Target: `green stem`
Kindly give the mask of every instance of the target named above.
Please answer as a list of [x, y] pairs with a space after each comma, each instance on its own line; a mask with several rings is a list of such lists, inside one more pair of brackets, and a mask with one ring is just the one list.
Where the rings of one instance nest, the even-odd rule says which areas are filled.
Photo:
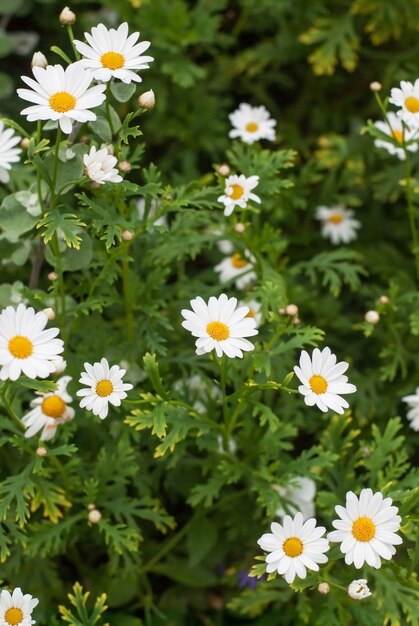
[[51, 191], [50, 208], [53, 208], [55, 205], [55, 199], [56, 201], [55, 193], [58, 171], [59, 154], [59, 150], [61, 139], [61, 129], [59, 125], [57, 130], [55, 150], [54, 153], [54, 158], [53, 173], [51, 185]]
[[111, 81], [107, 81], [106, 92], [106, 98], [105, 105], [106, 115], [110, 128], [112, 140], [112, 143], [114, 138], [115, 132], [112, 120], [110, 106], [110, 101], [111, 93], [110, 89], [111, 85]]
[[413, 247], [413, 252], [415, 259], [416, 276], [419, 282], [419, 243], [418, 232], [415, 213], [415, 209], [413, 201], [413, 194], [411, 174], [411, 167], [410, 156], [407, 150], [405, 148], [405, 153], [406, 159], [405, 159], [406, 197], [409, 220]]
[[128, 253], [129, 255], [129, 247], [130, 241], [124, 242], [125, 253], [122, 262], [122, 271], [123, 291], [126, 319], [126, 324], [127, 338], [129, 342], [132, 342], [134, 338], [134, 319], [132, 303], [131, 291], [130, 271]]
[[67, 30], [72, 47], [76, 60], [77, 62], [81, 58], [79, 53], [74, 44], [74, 36], [72, 27], [69, 23], [67, 26]]
[[6, 381], [0, 391], [4, 407], [9, 415], [13, 420], [19, 428], [21, 430], [26, 430], [22, 422], [18, 416], [15, 412], [12, 405], [13, 400], [10, 400], [8, 396], [10, 389], [10, 382]]

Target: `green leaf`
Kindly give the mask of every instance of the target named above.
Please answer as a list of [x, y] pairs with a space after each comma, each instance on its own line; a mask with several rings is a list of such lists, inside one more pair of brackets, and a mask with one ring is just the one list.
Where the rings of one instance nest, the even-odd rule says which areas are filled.
[[25, 376], [20, 376], [14, 384], [21, 387], [26, 388], [43, 393], [53, 392], [57, 390], [57, 384], [52, 381], [41, 380], [35, 379], [31, 379]]
[[168, 399], [168, 395], [164, 389], [162, 380], [160, 374], [155, 354], [146, 353], [143, 359], [143, 363], [151, 383], [154, 389], [159, 396], [164, 399]]
[[5, 197], [0, 208], [0, 227], [5, 233], [8, 240], [12, 241], [16, 241], [21, 235], [30, 231], [34, 228], [37, 222], [37, 218], [29, 214], [24, 206], [16, 199], [16, 193]]
[[203, 560], [214, 546], [216, 543], [218, 534], [216, 526], [210, 521], [199, 516], [190, 527], [187, 537], [186, 542], [189, 554], [189, 563], [191, 567], [194, 567], [203, 561]]
[[72, 247], [79, 251], [82, 240], [80, 233], [80, 228], [87, 226], [76, 215], [67, 213], [62, 214], [57, 209], [52, 213], [46, 213], [43, 218], [37, 223], [37, 228], [43, 228], [42, 235], [46, 244], [50, 242], [58, 229], [60, 231], [68, 247]]
[[129, 84], [124, 83], [119, 81], [112, 81], [110, 89], [113, 95], [118, 102], [123, 103], [128, 101], [134, 94], [136, 90], [136, 84], [133, 82]]

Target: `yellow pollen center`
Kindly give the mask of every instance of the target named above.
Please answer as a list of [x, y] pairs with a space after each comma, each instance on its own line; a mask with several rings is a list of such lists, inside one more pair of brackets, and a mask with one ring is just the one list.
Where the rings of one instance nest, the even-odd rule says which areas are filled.
[[226, 324], [219, 322], [210, 322], [206, 328], [207, 333], [216, 341], [222, 341], [228, 339], [230, 335], [230, 331]]
[[49, 417], [58, 418], [62, 416], [64, 412], [66, 407], [65, 403], [62, 398], [56, 395], [52, 395], [45, 398], [42, 403], [41, 408], [42, 412]]
[[102, 66], [107, 68], [111, 70], [115, 70], [123, 68], [125, 63], [125, 57], [119, 53], [115, 52], [107, 52], [101, 56], [101, 60]]
[[393, 138], [400, 143], [403, 143], [403, 131], [399, 130], [393, 130], [391, 134], [392, 134]]
[[318, 375], [313, 375], [309, 380], [310, 387], [314, 393], [319, 394], [325, 393], [327, 389], [328, 385], [327, 382], [322, 376]]
[[244, 190], [242, 186], [236, 184], [232, 184], [231, 186], [232, 190], [229, 197], [234, 200], [238, 200], [239, 199], [243, 196], [244, 192]]
[[255, 311], [253, 309], [249, 308], [249, 310], [245, 317], [252, 318], [256, 317], [255, 316]]
[[245, 127], [246, 131], [251, 132], [255, 132], [258, 130], [259, 126], [257, 123], [253, 122], [249, 122]]
[[9, 608], [5, 613], [5, 621], [12, 626], [16, 626], [22, 622], [23, 618], [23, 613], [21, 609], [17, 608]]
[[352, 527], [352, 534], [357, 541], [363, 542], [367, 542], [371, 540], [375, 536], [375, 532], [376, 528], [375, 525], [370, 518], [366, 517], [360, 517], [354, 521]]
[[104, 380], [99, 381], [96, 386], [96, 392], [98, 396], [102, 397], [106, 397], [110, 395], [113, 391], [113, 385], [111, 381], [106, 379], [102, 379]]
[[17, 359], [25, 359], [32, 355], [33, 350], [33, 346], [31, 341], [25, 337], [21, 336], [16, 336], [9, 340], [8, 347], [9, 352]]
[[404, 104], [407, 110], [412, 113], [416, 113], [419, 112], [419, 99], [416, 98], [411, 96], [406, 99]]
[[53, 94], [49, 99], [49, 103], [51, 108], [55, 111], [61, 113], [65, 113], [69, 111], [74, 109], [76, 105], [76, 98], [68, 92], [63, 91]]
[[300, 539], [296, 537], [290, 537], [284, 541], [283, 545], [283, 549], [286, 555], [290, 557], [296, 557], [300, 555], [303, 551], [303, 545]]
[[241, 269], [245, 267], [247, 265], [247, 261], [239, 254], [241, 253], [235, 253], [231, 258], [231, 263], [233, 267], [237, 269]]
[[327, 221], [334, 224], [339, 224], [343, 221], [343, 217], [342, 215], [338, 213], [334, 213], [334, 214], [327, 218]]

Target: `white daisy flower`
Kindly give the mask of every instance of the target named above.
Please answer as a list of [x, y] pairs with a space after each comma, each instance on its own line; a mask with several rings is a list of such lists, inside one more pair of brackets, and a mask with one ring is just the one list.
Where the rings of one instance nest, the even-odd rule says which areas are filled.
[[136, 32], [128, 36], [128, 24], [124, 21], [116, 31], [114, 28], [108, 29], [102, 24], [92, 28], [91, 33], [84, 33], [86, 39], [90, 45], [74, 39], [75, 48], [85, 57], [80, 61], [92, 74], [94, 79], [104, 82], [107, 82], [113, 78], [119, 79], [125, 83], [138, 82], [142, 81], [141, 77], [137, 75], [137, 71], [149, 68], [148, 63], [154, 60], [151, 56], [140, 56], [150, 47], [150, 42], [146, 41], [136, 43], [141, 33]]
[[25, 437], [28, 438], [34, 436], [42, 429], [40, 439], [46, 441], [54, 437], [57, 429], [60, 424], [70, 421], [74, 418], [75, 412], [73, 408], [67, 405], [72, 402], [72, 398], [67, 391], [67, 386], [72, 379], [70, 376], [65, 376], [57, 380], [57, 390], [53, 392], [41, 394], [30, 403], [32, 410], [21, 419], [26, 428]]
[[228, 116], [234, 128], [229, 133], [229, 137], [234, 138], [239, 137], [243, 142], [251, 144], [262, 139], [275, 140], [275, 131], [276, 121], [271, 118], [269, 113], [264, 106], [253, 107], [246, 103], [241, 103], [238, 109]]
[[334, 508], [340, 519], [332, 521], [333, 526], [337, 529], [329, 533], [328, 539], [333, 542], [341, 542], [340, 549], [345, 556], [345, 563], [349, 565], [353, 563], [356, 568], [360, 569], [365, 562], [369, 565], [378, 569], [381, 565], [381, 557], [389, 561], [396, 552], [394, 545], [402, 544], [402, 540], [396, 533], [400, 528], [401, 517], [397, 514], [399, 509], [392, 505], [392, 498], [384, 498], [381, 492], [373, 493], [370, 488], [361, 490], [359, 498], [350, 490], [346, 495], [346, 508], [338, 505]]
[[327, 530], [323, 527], [317, 527], [316, 519], [312, 518], [304, 522], [302, 513], [298, 512], [293, 519], [288, 514], [284, 517], [282, 525], [273, 521], [271, 525], [272, 534], [264, 534], [258, 541], [259, 546], [264, 550], [269, 552], [265, 559], [267, 564], [266, 569], [267, 573], [277, 572], [278, 574], [283, 575], [288, 583], [292, 583], [296, 576], [302, 579], [306, 578], [307, 570], [319, 571], [318, 563], [326, 563], [328, 559], [324, 553], [329, 550], [329, 543], [323, 536]]
[[[304, 519], [306, 520], [314, 516], [315, 512], [315, 507], [314, 502], [316, 491], [316, 483], [311, 479], [306, 477], [300, 476], [292, 479], [286, 487], [279, 485], [274, 486], [275, 490], [285, 499], [289, 502], [287, 508], [293, 515], [300, 511]], [[276, 511], [276, 515], [281, 518], [288, 514], [281, 505]]]
[[6, 590], [2, 590], [0, 594], [0, 626], [30, 626], [35, 623], [35, 620], [31, 619], [32, 610], [38, 605], [39, 600], [33, 597], [29, 594], [23, 594], [19, 587], [14, 589], [12, 593]]
[[333, 244], [348, 243], [357, 238], [357, 230], [361, 225], [359, 221], [353, 218], [354, 212], [342, 206], [329, 207], [321, 206], [316, 209], [316, 218], [322, 221], [321, 232], [323, 237], [330, 239]]
[[349, 366], [349, 364], [345, 362], [336, 363], [337, 357], [331, 351], [329, 347], [325, 347], [321, 352], [318, 348], [314, 349], [311, 358], [305, 350], [301, 351], [299, 366], [294, 366], [294, 371], [302, 384], [298, 389], [300, 393], [304, 396], [305, 403], [309, 406], [316, 405], [321, 411], [326, 412], [330, 407], [335, 413], [343, 414], [344, 410], [349, 408], [349, 404], [341, 396], [341, 394], [355, 393], [356, 389], [355, 385], [348, 383], [348, 377], [343, 375]]
[[118, 183], [123, 180], [114, 166], [117, 164], [117, 158], [112, 155], [110, 155], [106, 148], [104, 148], [97, 150], [95, 146], [92, 146], [88, 154], [83, 155], [83, 160], [85, 168], [85, 173], [89, 179], [98, 184], [104, 184], [105, 182]]
[[200, 296], [190, 301], [193, 311], [184, 309], [180, 312], [185, 319], [181, 326], [190, 331], [193, 336], [198, 338], [196, 342], [196, 354], [201, 355], [214, 350], [219, 358], [224, 354], [230, 358], [243, 357], [243, 351], [250, 351], [254, 349], [254, 345], [244, 337], [258, 335], [254, 319], [246, 317], [249, 311], [248, 307], [237, 308], [237, 299], [228, 297], [224, 293], [218, 298], [211, 296], [207, 304]]
[[[387, 121], [378, 121], [374, 123], [375, 127], [396, 141], [399, 145], [395, 146], [393, 142], [380, 139], [374, 140], [374, 145], [379, 148], [383, 148], [387, 150], [389, 154], [397, 156], [401, 160], [406, 160], [405, 149], [415, 153], [418, 149], [418, 143], [409, 143], [409, 142], [419, 138], [419, 128], [411, 131], [404, 121], [404, 127], [402, 120], [394, 112], [389, 112], [387, 115]], [[403, 147], [403, 143], [405, 144], [405, 148]]]
[[5, 183], [9, 182], [10, 178], [8, 170], [11, 170], [11, 163], [19, 162], [19, 154], [23, 151], [19, 148], [14, 147], [21, 141], [21, 137], [15, 135], [14, 130], [10, 128], [5, 129], [4, 124], [0, 119], [0, 182]]
[[414, 84], [407, 81], [400, 81], [400, 88], [392, 88], [389, 102], [400, 108], [397, 114], [400, 117], [411, 127], [415, 127], [419, 126], [419, 79], [417, 79]]
[[229, 281], [235, 279], [235, 283], [238, 289], [242, 289], [257, 278], [253, 269], [253, 263], [254, 259], [247, 251], [244, 256], [237, 252], [232, 255], [227, 257], [217, 264], [214, 269], [219, 275], [220, 282], [224, 283]]
[[91, 411], [102, 419], [106, 418], [108, 414], [108, 404], [115, 406], [120, 406], [122, 400], [128, 396], [126, 392], [132, 389], [133, 385], [129, 383], [123, 383], [122, 379], [127, 371], [116, 365], [110, 367], [106, 358], [102, 358], [100, 362], [96, 362], [92, 365], [88, 363], [84, 363], [85, 371], [83, 371], [79, 380], [80, 383], [88, 387], [77, 391], [76, 395], [82, 398], [80, 402], [80, 407]]
[[225, 182], [225, 186], [224, 195], [219, 196], [217, 201], [224, 204], [224, 215], [227, 216], [231, 215], [236, 206], [244, 209], [249, 201], [260, 203], [261, 199], [251, 191], [259, 184], [259, 176], [254, 175], [247, 178], [243, 175], [232, 175], [227, 178]]
[[367, 580], [365, 579], [359, 579], [351, 582], [348, 588], [348, 595], [353, 599], [357, 600], [361, 600], [366, 598], [372, 595], [368, 587]]
[[402, 401], [407, 403], [409, 408], [407, 414], [407, 418], [410, 422], [410, 427], [415, 431], [419, 431], [419, 387], [417, 387], [415, 393], [415, 394], [404, 396], [402, 399]]
[[55, 365], [52, 360], [64, 350], [63, 341], [55, 338], [59, 333], [59, 328], [44, 329], [48, 322], [48, 316], [43, 312], [35, 313], [34, 309], [21, 303], [16, 309], [11, 306], [6, 307], [0, 314], [0, 364], [1, 368], [0, 375], [0, 380], [17, 380], [22, 373], [32, 379], [38, 378], [45, 378], [55, 371]]
[[252, 299], [253, 300], [243, 301], [239, 302], [239, 306], [248, 306], [249, 311], [246, 317], [252, 318], [255, 320], [257, 329], [262, 323], [262, 316], [260, 312], [261, 308], [261, 304], [256, 300]]
[[68, 65], [65, 70], [61, 65], [50, 65], [45, 68], [37, 67], [32, 68], [35, 79], [24, 76], [20, 77], [31, 89], [21, 88], [17, 90], [19, 97], [35, 104], [22, 110], [21, 114], [27, 116], [28, 121], [47, 120], [57, 120], [63, 132], [67, 134], [71, 133], [73, 121], [82, 123], [96, 120], [96, 115], [90, 110], [102, 104], [105, 99], [105, 85], [96, 85], [90, 88], [92, 77], [91, 73], [83, 70], [79, 62]]

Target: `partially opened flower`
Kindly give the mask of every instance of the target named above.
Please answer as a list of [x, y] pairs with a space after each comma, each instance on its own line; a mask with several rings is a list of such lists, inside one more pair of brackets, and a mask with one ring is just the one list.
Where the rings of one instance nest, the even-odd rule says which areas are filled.
[[346, 508], [338, 505], [334, 508], [340, 519], [332, 521], [333, 526], [337, 529], [329, 533], [328, 539], [333, 542], [339, 542], [341, 551], [345, 556], [345, 563], [349, 565], [353, 563], [356, 568], [360, 569], [365, 562], [375, 568], [381, 567], [381, 558], [390, 560], [396, 551], [394, 546], [402, 543], [401, 537], [395, 533], [400, 529], [401, 518], [398, 514], [398, 508], [392, 505], [392, 499], [383, 497], [381, 492], [374, 493], [368, 488], [361, 491], [359, 498], [350, 490], [346, 495]]
[[11, 168], [11, 164], [19, 161], [21, 150], [22, 149], [14, 147], [21, 141], [21, 137], [17, 136], [12, 128], [5, 129], [4, 124], [0, 119], [0, 182], [4, 183], [8, 183], [10, 178], [9, 171]]
[[[287, 501], [287, 509], [290, 513], [294, 514], [300, 511], [305, 520], [314, 516], [315, 512], [314, 498], [316, 494], [316, 485], [314, 481], [307, 477], [299, 476], [292, 479], [286, 486], [278, 485], [274, 486], [275, 490]], [[280, 506], [275, 513], [279, 517], [284, 517], [287, 513], [284, 507]]]
[[411, 428], [415, 431], [419, 431], [419, 387], [417, 387], [415, 393], [415, 394], [404, 396], [402, 399], [402, 401], [407, 403], [409, 409], [407, 413], [407, 417], [410, 422]]
[[196, 354], [201, 355], [215, 350], [218, 357], [224, 354], [231, 358], [237, 357], [242, 358], [245, 351], [250, 351], [254, 349], [254, 345], [244, 338], [258, 334], [254, 319], [246, 317], [249, 311], [248, 307], [237, 308], [237, 299], [228, 297], [224, 293], [218, 298], [211, 296], [207, 304], [200, 296], [190, 301], [192, 311], [184, 309], [180, 312], [185, 319], [181, 326], [190, 331], [193, 336], [198, 338], [196, 342]]
[[326, 412], [331, 409], [337, 413], [342, 414], [349, 406], [348, 402], [340, 396], [343, 394], [354, 393], [356, 390], [356, 386], [348, 382], [347, 376], [343, 375], [349, 366], [347, 362], [342, 362], [336, 363], [337, 359], [336, 355], [332, 354], [330, 348], [326, 347], [321, 351], [318, 348], [314, 349], [311, 357], [307, 352], [303, 350], [300, 356], [299, 366], [294, 366], [294, 371], [302, 384], [298, 388], [299, 392], [304, 396], [305, 403], [309, 406], [316, 405], [321, 411]]
[[371, 596], [372, 595], [367, 583], [368, 581], [365, 579], [359, 579], [351, 582], [348, 588], [348, 595], [353, 599], [357, 600], [361, 600]]
[[123, 180], [114, 166], [117, 164], [117, 158], [110, 154], [106, 148], [104, 148], [97, 150], [95, 146], [92, 146], [88, 154], [83, 155], [83, 159], [86, 175], [93, 181], [98, 184], [104, 184], [105, 182], [118, 183]]
[[389, 102], [400, 108], [397, 112], [397, 115], [403, 119], [410, 127], [415, 127], [419, 126], [419, 79], [417, 79], [414, 84], [408, 81], [400, 81], [400, 88], [392, 88]]
[[239, 137], [244, 142], [250, 144], [262, 139], [275, 140], [275, 131], [276, 121], [271, 118], [269, 113], [264, 106], [253, 107], [246, 103], [241, 103], [238, 109], [228, 116], [234, 128], [229, 132], [229, 136], [233, 138]]
[[90, 111], [104, 102], [105, 98], [105, 85], [96, 85], [89, 88], [92, 80], [92, 74], [84, 70], [79, 62], [68, 65], [65, 70], [61, 65], [49, 65], [45, 68], [34, 67], [32, 71], [36, 80], [25, 76], [20, 77], [31, 89], [21, 88], [17, 90], [19, 97], [34, 104], [22, 110], [21, 114], [27, 116], [28, 121], [47, 120], [57, 120], [64, 133], [70, 134], [74, 121], [83, 123], [96, 120], [96, 114]]
[[347, 243], [357, 238], [357, 230], [361, 225], [359, 221], [353, 218], [354, 212], [342, 206], [329, 207], [321, 206], [316, 209], [316, 219], [320, 220], [322, 224], [321, 229], [322, 236], [331, 240], [332, 244]]
[[251, 192], [259, 184], [259, 176], [254, 175], [247, 178], [243, 175], [232, 175], [227, 178], [225, 182], [225, 187], [224, 194], [218, 198], [218, 202], [222, 202], [225, 206], [224, 211], [224, 215], [227, 216], [231, 215], [236, 206], [241, 208], [245, 208], [248, 202], [252, 201], [257, 203], [261, 202], [260, 197]]
[[14, 589], [12, 593], [6, 590], [2, 590], [0, 594], [0, 624], [3, 626], [30, 626], [36, 622], [31, 617], [33, 609], [37, 606], [39, 600], [33, 597], [29, 594], [23, 594], [19, 587]]
[[80, 407], [91, 411], [102, 419], [106, 418], [108, 414], [108, 407], [109, 403], [114, 406], [120, 406], [122, 400], [127, 397], [127, 392], [133, 388], [132, 384], [123, 382], [123, 377], [127, 371], [116, 365], [110, 367], [106, 358], [102, 358], [100, 362], [95, 362], [94, 364], [84, 363], [85, 371], [82, 372], [79, 382], [87, 387], [76, 392], [76, 395], [82, 398], [80, 402]]
[[[376, 147], [386, 149], [389, 154], [397, 156], [401, 160], [406, 160], [405, 149], [415, 153], [418, 149], [418, 144], [416, 140], [419, 139], [419, 128], [412, 130], [393, 112], [388, 112], [386, 121], [378, 121], [373, 124], [380, 130], [394, 140], [392, 141], [386, 141], [382, 139], [377, 139], [373, 142]], [[398, 145], [394, 145], [395, 141]]]
[[229, 281], [235, 279], [235, 283], [238, 289], [242, 289], [256, 278], [256, 274], [253, 270], [253, 262], [254, 260], [248, 252], [243, 255], [237, 252], [222, 260], [214, 269], [219, 274], [220, 282], [224, 283]]
[[316, 519], [312, 518], [304, 522], [302, 513], [298, 512], [293, 519], [288, 514], [284, 517], [282, 525], [273, 521], [271, 525], [271, 533], [265, 534], [257, 541], [261, 548], [269, 553], [266, 557], [266, 573], [276, 572], [284, 576], [287, 583], [292, 583], [296, 576], [302, 579], [306, 578], [307, 570], [319, 571], [318, 563], [326, 563], [328, 559], [324, 553], [329, 550], [329, 543], [323, 536], [327, 530], [323, 527], [317, 527]]
[[0, 374], [0, 380], [17, 380], [22, 373], [32, 379], [38, 378], [45, 378], [55, 371], [54, 359], [64, 351], [63, 341], [55, 337], [59, 334], [59, 328], [44, 329], [48, 322], [48, 316], [43, 312], [35, 313], [34, 309], [21, 303], [15, 310], [12, 306], [6, 307], [0, 314]]
[[73, 408], [68, 405], [72, 402], [72, 398], [67, 391], [67, 386], [72, 379], [70, 376], [65, 376], [57, 380], [57, 388], [55, 392], [42, 393], [30, 403], [32, 410], [21, 419], [26, 428], [25, 437], [28, 438], [33, 436], [42, 430], [40, 439], [45, 441], [49, 440], [54, 436], [59, 425], [74, 419], [75, 412]]
[[128, 36], [128, 24], [124, 21], [116, 31], [114, 28], [108, 29], [102, 24], [92, 28], [91, 33], [83, 33], [89, 45], [74, 39], [74, 45], [84, 58], [79, 62], [87, 69], [96, 80], [107, 82], [113, 78], [119, 79], [125, 83], [142, 82], [141, 77], [135, 72], [149, 68], [149, 62], [154, 61], [153, 57], [147, 56], [140, 56], [150, 47], [150, 41], [137, 42], [141, 33], [136, 32]]

